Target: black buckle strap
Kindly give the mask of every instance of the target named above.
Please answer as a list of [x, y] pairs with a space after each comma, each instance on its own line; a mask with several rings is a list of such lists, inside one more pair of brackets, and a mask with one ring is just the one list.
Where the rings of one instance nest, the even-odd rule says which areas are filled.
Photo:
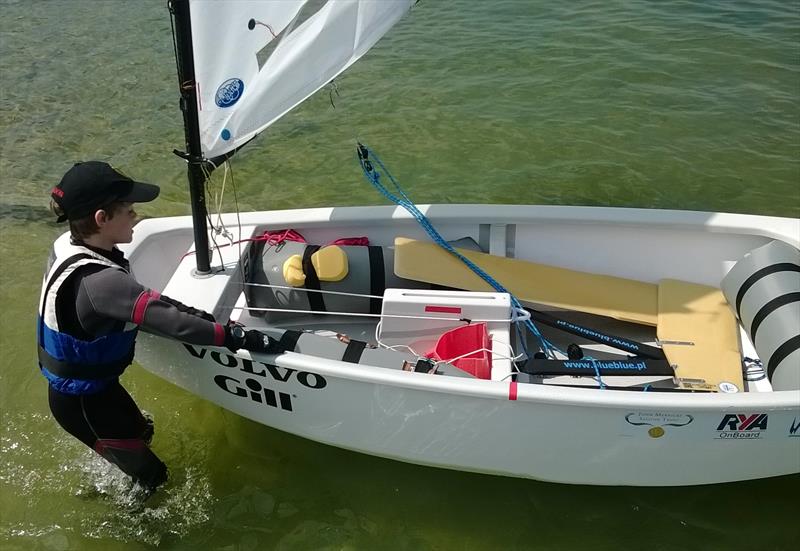
[[351, 339], [347, 344], [347, 346], [342, 357], [342, 361], [350, 363], [359, 363], [363, 352], [367, 345], [367, 342]]
[[[302, 266], [305, 277], [304, 288], [314, 291], [321, 291], [320, 283], [318, 276], [311, 260], [311, 256], [321, 247], [316, 245], [307, 245], [304, 251], [302, 261]], [[318, 311], [323, 312], [327, 310], [321, 292], [310, 292], [305, 294], [307, 294], [310, 307], [312, 311]]]
[[294, 352], [296, 348], [299, 338], [302, 334], [302, 331], [294, 330], [286, 330], [281, 336], [279, 340], [277, 341], [277, 345], [281, 352]]
[[[385, 277], [385, 271], [383, 251], [382, 247], [378, 246], [369, 246], [368, 251], [370, 270], [370, 294], [376, 296], [382, 297], [385, 291], [386, 284]], [[382, 309], [382, 298], [370, 298], [370, 313], [375, 314], [380, 314]]]
[[430, 359], [419, 359], [416, 364], [414, 370], [416, 372], [430, 373], [434, 372], [435, 368], [435, 363]]

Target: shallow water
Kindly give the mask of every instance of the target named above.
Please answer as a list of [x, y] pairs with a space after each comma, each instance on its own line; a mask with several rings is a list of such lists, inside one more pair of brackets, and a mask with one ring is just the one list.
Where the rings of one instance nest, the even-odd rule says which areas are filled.
[[[172, 469], [168, 486], [146, 503], [128, 481], [67, 435], [48, 417], [45, 384], [35, 368], [34, 318], [42, 268], [51, 242], [62, 230], [47, 212], [47, 192], [74, 160], [107, 159], [136, 177], [162, 185], [161, 199], [138, 210], [147, 216], [188, 214], [184, 166], [170, 151], [183, 143], [168, 19], [164, 1], [0, 1], [0, 178], [1, 338], [0, 547], [7, 549], [213, 548], [218, 549], [621, 549], [789, 549], [800, 543], [797, 519], [800, 477], [693, 488], [598, 488], [558, 485], [429, 469], [360, 455], [305, 441], [244, 420], [174, 387], [134, 365], [124, 383], [158, 423], [154, 447]], [[798, 217], [800, 211], [800, 9], [795, 2], [584, 2], [561, 5], [547, 2], [422, 1], [390, 35], [337, 82], [337, 89], [320, 92], [246, 148], [234, 163], [238, 201], [243, 210], [383, 202], [363, 180], [353, 154], [356, 138], [376, 150], [415, 201], [609, 205], [742, 212]], [[235, 208], [229, 193], [225, 210]]]

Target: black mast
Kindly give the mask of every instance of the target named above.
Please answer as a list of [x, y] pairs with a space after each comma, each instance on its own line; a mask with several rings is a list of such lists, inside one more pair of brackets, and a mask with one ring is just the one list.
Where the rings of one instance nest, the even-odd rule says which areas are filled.
[[197, 274], [210, 274], [210, 263], [208, 237], [206, 221], [207, 213], [204, 188], [206, 179], [203, 169], [203, 162], [198, 117], [198, 108], [193, 55], [189, 4], [189, 0], [169, 0], [168, 5], [174, 21], [173, 29], [180, 90], [181, 95], [180, 106], [183, 113], [186, 144], [186, 153], [175, 151], [180, 156], [188, 161], [188, 175], [194, 234]]

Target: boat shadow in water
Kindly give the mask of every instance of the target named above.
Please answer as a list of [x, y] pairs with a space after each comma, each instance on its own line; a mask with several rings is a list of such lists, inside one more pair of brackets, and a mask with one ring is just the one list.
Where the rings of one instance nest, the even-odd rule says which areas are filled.
[[[376, 543], [374, 537], [390, 537], [394, 543], [388, 548], [436, 548], [438, 542], [426, 535], [440, 533], [448, 539], [444, 548], [504, 549], [528, 549], [535, 536], [536, 548], [590, 549], [591, 533], [575, 529], [576, 525], [596, 524], [598, 539], [626, 548], [634, 538], [643, 545], [652, 542], [662, 549], [685, 548], [687, 538], [715, 543], [715, 548], [761, 548], [784, 540], [795, 529], [790, 526], [790, 513], [776, 513], [776, 509], [752, 508], [753, 497], [760, 502], [781, 502], [791, 509], [789, 496], [800, 490], [800, 475], [708, 486], [648, 488], [568, 485], [478, 474], [420, 466], [361, 454], [305, 440], [225, 412], [225, 435], [231, 455], [238, 455], [240, 472], [256, 474], [226, 480], [234, 495], [256, 501], [250, 494], [265, 494], [272, 512], [272, 538], [319, 545], [319, 534], [302, 534], [290, 527], [300, 519], [311, 518], [339, 543], [353, 542]], [[219, 502], [215, 517], [215, 530], [224, 531], [234, 503]], [[274, 483], [261, 486], [265, 475], [253, 473], [253, 468], [266, 464]], [[733, 525], [729, 520], [747, 509], [753, 522]], [[501, 533], [486, 527], [502, 525], [516, 527]], [[754, 525], [768, 528], [754, 535], [748, 527]]]

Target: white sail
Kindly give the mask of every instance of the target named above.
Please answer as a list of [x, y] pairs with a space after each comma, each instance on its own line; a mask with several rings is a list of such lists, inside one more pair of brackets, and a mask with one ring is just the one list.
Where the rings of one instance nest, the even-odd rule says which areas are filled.
[[197, 84], [200, 132], [203, 154], [208, 158], [224, 154], [243, 144], [329, 82], [364, 54], [407, 12], [415, 0], [191, 0], [190, 6], [195, 76]]

